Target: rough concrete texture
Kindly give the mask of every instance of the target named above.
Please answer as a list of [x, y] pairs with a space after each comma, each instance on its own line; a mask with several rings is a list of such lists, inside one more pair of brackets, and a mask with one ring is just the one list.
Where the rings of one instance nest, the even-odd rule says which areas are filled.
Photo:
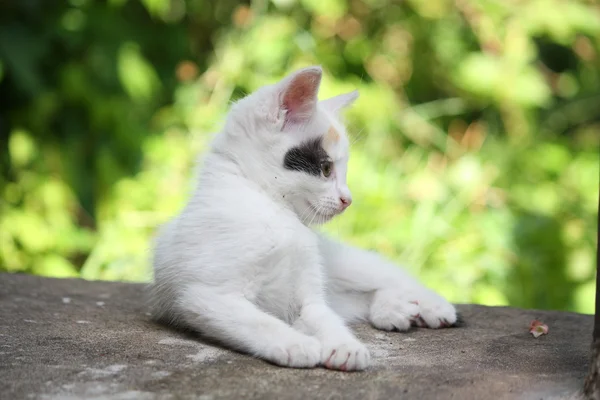
[[[316, 398], [321, 399], [544, 399], [575, 398], [583, 383], [588, 367], [593, 317], [571, 313], [498, 308], [469, 305], [458, 306], [465, 320], [464, 327], [440, 330], [414, 329], [407, 333], [386, 333], [364, 326], [356, 326], [356, 333], [371, 349], [373, 364], [366, 372], [346, 373], [320, 369], [305, 370], [280, 368], [250, 357], [209, 345], [196, 338], [155, 325], [150, 320], [142, 300], [143, 286], [134, 284], [89, 282], [78, 280], [58, 280], [19, 275], [0, 274], [0, 398], [5, 399], [304, 399]], [[537, 317], [549, 325], [549, 334], [536, 339], [528, 332], [529, 323]]]

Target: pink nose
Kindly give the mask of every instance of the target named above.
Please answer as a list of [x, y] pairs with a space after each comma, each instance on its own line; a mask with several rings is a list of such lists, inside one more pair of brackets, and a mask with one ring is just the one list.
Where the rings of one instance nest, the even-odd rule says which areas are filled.
[[340, 197], [340, 198], [342, 209], [347, 209], [345, 208], [349, 207], [352, 202], [352, 199], [349, 197]]

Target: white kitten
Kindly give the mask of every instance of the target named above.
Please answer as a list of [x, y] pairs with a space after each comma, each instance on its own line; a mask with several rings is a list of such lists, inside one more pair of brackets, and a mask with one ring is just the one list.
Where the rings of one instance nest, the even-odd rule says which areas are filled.
[[456, 312], [452, 305], [408, 276], [397, 267], [373, 253], [343, 245], [314, 232], [308, 225], [326, 222], [349, 206], [352, 200], [346, 181], [349, 142], [338, 114], [358, 97], [357, 91], [318, 102], [317, 96], [322, 74], [321, 67], [310, 67], [298, 71], [274, 85], [264, 87], [240, 101], [232, 107], [223, 130], [214, 140], [201, 169], [197, 188], [180, 215], [159, 230], [154, 257], [155, 281], [151, 286], [150, 295], [155, 316], [161, 320], [190, 327], [229, 346], [282, 366], [313, 367], [318, 365], [341, 370], [363, 370], [369, 365], [369, 353], [344, 324], [349, 321], [366, 320], [377, 328], [387, 330], [407, 330], [411, 324], [436, 328], [456, 323]]

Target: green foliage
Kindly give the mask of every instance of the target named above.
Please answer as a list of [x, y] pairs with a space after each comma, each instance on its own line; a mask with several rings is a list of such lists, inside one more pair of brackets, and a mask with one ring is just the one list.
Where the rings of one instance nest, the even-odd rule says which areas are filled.
[[600, 143], [600, 19], [593, 1], [411, 0], [403, 3], [386, 0], [257, 0], [250, 2], [197, 0], [71, 0], [67, 2], [28, 1], [0, 3], [0, 269], [51, 276], [140, 281], [149, 280], [149, 246], [154, 229], [179, 210], [188, 195], [196, 159], [220, 125], [230, 102], [302, 65], [321, 64], [325, 69], [322, 98], [358, 88], [362, 96], [347, 116], [354, 140], [348, 177], [356, 202], [344, 215], [323, 229], [361, 247], [376, 249], [400, 263], [454, 301], [592, 312]]

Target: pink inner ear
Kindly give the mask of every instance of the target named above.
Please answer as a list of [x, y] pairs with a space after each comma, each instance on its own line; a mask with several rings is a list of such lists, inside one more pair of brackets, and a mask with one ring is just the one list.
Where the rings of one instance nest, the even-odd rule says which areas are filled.
[[321, 70], [316, 68], [300, 72], [294, 77], [286, 87], [282, 101], [282, 107], [287, 110], [286, 119], [286, 123], [301, 123], [309, 119], [314, 111], [317, 101], [317, 94], [321, 78]]

